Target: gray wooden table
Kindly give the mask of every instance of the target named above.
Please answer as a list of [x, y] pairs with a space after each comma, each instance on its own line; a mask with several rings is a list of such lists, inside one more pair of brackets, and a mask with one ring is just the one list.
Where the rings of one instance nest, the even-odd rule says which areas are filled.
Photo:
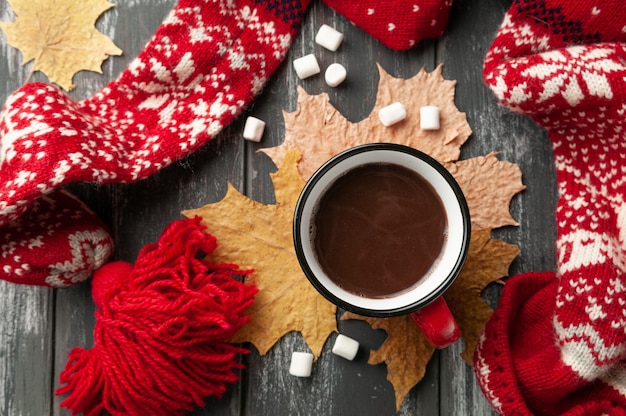
[[[267, 126], [262, 144], [246, 142], [241, 138], [245, 113], [204, 148], [148, 179], [134, 184], [96, 186], [78, 183], [70, 187], [111, 226], [116, 242], [115, 258], [133, 262], [142, 245], [155, 241], [167, 224], [182, 217], [179, 211], [218, 201], [225, 195], [227, 180], [252, 199], [269, 204], [275, 200], [269, 174], [277, 169], [267, 156], [256, 152], [257, 148], [280, 145], [285, 134], [281, 110], [295, 111], [297, 84], [312, 94], [327, 92], [333, 105], [353, 122], [365, 117], [373, 108], [378, 80], [377, 62], [394, 77], [411, 77], [423, 67], [429, 72], [442, 62], [444, 78], [457, 80], [456, 105], [466, 115], [474, 133], [462, 150], [462, 159], [499, 151], [502, 158], [521, 165], [527, 190], [513, 199], [511, 210], [521, 226], [496, 230], [493, 236], [521, 246], [522, 252], [512, 265], [511, 273], [554, 268], [555, 211], [556, 193], [551, 148], [544, 132], [527, 119], [500, 108], [482, 82], [482, 60], [511, 0], [455, 0], [446, 33], [436, 40], [424, 40], [409, 52], [395, 52], [386, 48], [320, 2], [315, 0], [308, 11], [303, 28], [286, 60], [254, 104], [254, 115], [266, 120]], [[76, 346], [91, 347], [94, 309], [89, 282], [60, 290], [21, 286], [0, 282], [0, 415], [21, 415], [70, 414], [58, 407], [62, 398], [53, 396], [69, 351]], [[263, 358], [254, 349], [246, 359], [241, 381], [220, 400], [210, 399], [207, 406], [194, 412], [199, 415], [396, 415], [393, 388], [386, 378], [385, 365], [368, 366], [366, 353], [361, 353], [354, 362], [334, 359], [327, 344], [316, 366], [316, 376], [302, 381], [287, 374], [292, 351], [305, 348], [301, 334], [289, 333]], [[493, 414], [475, 380], [472, 370], [460, 357], [461, 343], [437, 353], [428, 366], [426, 376], [407, 396], [398, 415], [488, 415]], [[78, 100], [90, 96], [114, 79], [143, 47], [176, 0], [119, 0], [115, 8], [105, 13], [96, 26], [112, 38], [125, 54], [105, 61], [102, 74], [82, 72], [75, 77], [76, 88], [70, 95]], [[324, 22], [344, 33], [346, 40], [334, 55], [318, 56], [325, 66], [337, 59], [348, 67], [349, 83], [336, 90], [326, 86], [321, 76], [299, 81], [290, 62], [313, 49], [315, 32]], [[7, 44], [5, 36], [0, 33], [0, 102], [27, 80], [31, 66], [20, 66], [21, 54]], [[385, 335], [361, 322], [340, 322], [341, 331], [362, 341], [365, 348], [378, 349]], [[13, 14], [6, 0], [0, 0], [0, 21], [13, 20]], [[495, 307], [500, 289], [495, 285], [486, 289], [484, 296]], [[46, 81], [40, 74], [34, 74], [30, 80]]]

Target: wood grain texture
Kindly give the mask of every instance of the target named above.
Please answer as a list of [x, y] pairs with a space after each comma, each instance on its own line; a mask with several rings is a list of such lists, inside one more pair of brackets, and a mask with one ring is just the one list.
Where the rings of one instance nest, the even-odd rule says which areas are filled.
[[[482, 60], [511, 0], [455, 0], [446, 33], [436, 40], [424, 40], [408, 52], [394, 52], [384, 47], [318, 0], [310, 6], [304, 25], [287, 58], [251, 107], [204, 148], [145, 180], [132, 184], [95, 186], [88, 184], [73, 184], [69, 188], [87, 202], [110, 226], [117, 242], [115, 258], [133, 262], [142, 246], [156, 240], [167, 223], [180, 218], [180, 211], [219, 201], [225, 194], [227, 181], [252, 199], [268, 204], [275, 202], [269, 173], [277, 170], [269, 158], [256, 150], [281, 144], [284, 136], [283, 112], [296, 110], [296, 86], [301, 85], [309, 94], [328, 93], [332, 104], [348, 119], [356, 122], [372, 112], [378, 81], [377, 62], [392, 76], [407, 78], [417, 73], [423, 67], [429, 72], [442, 62], [444, 78], [457, 80], [456, 105], [466, 114], [474, 133], [462, 151], [462, 158], [484, 155], [496, 149], [502, 158], [521, 165], [527, 190], [514, 199], [511, 212], [520, 225], [496, 230], [493, 236], [521, 246], [522, 253], [512, 266], [512, 273], [554, 268], [554, 254], [556, 189], [551, 148], [544, 132], [529, 120], [499, 107], [482, 81]], [[330, 337], [309, 379], [298, 379], [287, 374], [292, 352], [308, 350], [300, 334], [290, 333], [263, 357], [255, 350], [242, 359], [248, 368], [241, 372], [241, 380], [221, 399], [209, 399], [205, 408], [196, 410], [195, 415], [373, 415], [433, 415], [456, 416], [493, 414], [476, 383], [472, 370], [460, 357], [462, 343], [435, 354], [428, 367], [425, 378], [410, 393], [396, 414], [393, 387], [386, 379], [385, 365], [367, 365], [368, 352], [380, 347], [386, 334], [358, 321], [340, 321], [340, 331], [360, 341], [362, 348], [354, 361], [344, 360], [330, 353], [336, 334]], [[58, 406], [62, 399], [53, 395], [69, 352], [74, 346], [91, 346], [94, 317], [89, 282], [58, 291], [0, 283], [0, 415], [70, 415]], [[105, 61], [102, 74], [82, 72], [75, 77], [76, 88], [70, 95], [77, 99], [89, 97], [116, 77], [147, 42], [176, 0], [121, 0], [97, 22], [99, 30], [112, 37], [125, 54]], [[348, 80], [336, 89], [326, 86], [321, 76], [299, 81], [292, 67], [291, 60], [315, 51], [322, 67], [340, 61], [348, 70]], [[0, 32], [0, 102], [29, 78], [29, 66], [20, 66], [21, 54], [6, 44], [6, 38]], [[323, 22], [346, 34], [344, 42], [337, 52], [326, 51], [314, 43], [315, 33]], [[268, 123], [262, 143], [245, 142], [240, 138], [246, 116], [255, 115]], [[484, 292], [488, 303], [496, 306], [500, 288], [495, 285]], [[0, 0], [0, 20], [14, 19], [7, 0]], [[29, 80], [46, 80], [41, 74], [34, 74]]]

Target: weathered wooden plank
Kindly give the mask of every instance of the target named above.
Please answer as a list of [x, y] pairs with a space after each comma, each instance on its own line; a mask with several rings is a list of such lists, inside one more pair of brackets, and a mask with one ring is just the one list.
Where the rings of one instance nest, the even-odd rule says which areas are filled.
[[[59, 386], [59, 374], [65, 368], [70, 350], [75, 347], [91, 348], [93, 344], [94, 306], [90, 293], [90, 282], [85, 282], [56, 291], [55, 314], [55, 335], [50, 345], [54, 345], [54, 378], [51, 384], [55, 391]], [[59, 415], [72, 414], [68, 411], [59, 407], [65, 397], [54, 395], [51, 414]]]
[[[95, 188], [90, 185], [73, 185], [72, 190], [97, 211], [110, 226], [116, 241], [115, 260], [134, 262], [141, 248], [146, 244], [155, 242], [165, 227], [173, 221], [182, 218], [180, 211], [218, 201], [225, 194], [227, 180], [240, 188], [243, 175], [242, 143], [228, 139], [232, 134], [229, 126], [220, 136], [206, 146], [187, 158], [176, 162], [161, 172], [137, 183], [105, 185]], [[151, 37], [175, 1], [165, 0], [160, 2], [148, 1], [131, 1], [117, 5], [114, 11], [117, 19], [111, 19], [111, 27], [102, 26], [101, 31], [110, 35], [125, 52], [123, 57], [110, 59], [105, 65], [105, 82], [113, 80], [140, 51]], [[58, 327], [57, 348], [61, 357], [65, 356], [74, 345], [91, 345], [93, 326], [93, 306], [88, 285], [81, 290], [64, 292], [57, 308], [57, 322], [63, 322], [67, 313], [63, 304], [86, 304], [82, 328], [73, 328], [65, 324]], [[239, 389], [236, 385], [221, 400], [209, 399], [210, 415], [237, 415], [239, 406]], [[81, 73], [78, 82], [88, 90], [94, 75]], [[100, 81], [97, 86], [88, 96], [105, 85]], [[57, 378], [62, 365], [66, 365], [64, 360], [56, 369]], [[64, 410], [57, 410], [59, 414], [70, 414]], [[199, 410], [197, 414], [206, 414], [206, 410]]]
[[[493, 236], [520, 246], [522, 252], [511, 268], [511, 275], [524, 271], [541, 270], [554, 267], [554, 217], [550, 214], [556, 198], [554, 176], [550, 145], [545, 138], [545, 133], [530, 120], [498, 106], [494, 96], [485, 85], [482, 79], [482, 61], [510, 4], [510, 0], [497, 0], [479, 1], [461, 0], [454, 3], [449, 24], [445, 34], [438, 43], [438, 60], [444, 63], [444, 77], [458, 81], [456, 88], [456, 103], [460, 110], [466, 112], [473, 134], [462, 150], [462, 159], [484, 155], [497, 150], [500, 158], [518, 164], [523, 171], [523, 181], [529, 188], [514, 198], [511, 208], [512, 215], [520, 223], [520, 227], [507, 227], [493, 231]], [[471, 414], [480, 415], [494, 413], [482, 395], [471, 368], [458, 357], [463, 345], [459, 344], [441, 352], [441, 415]], [[495, 308], [501, 288], [494, 284], [485, 291], [484, 298]]]
[[[311, 6], [302, 31], [296, 40], [283, 66], [250, 112], [267, 121], [264, 139], [260, 145], [249, 144], [248, 159], [248, 189], [250, 197], [265, 203], [274, 203], [273, 189], [268, 173], [277, 169], [265, 155], [255, 153], [256, 148], [278, 146], [284, 139], [284, 122], [281, 111], [291, 112], [296, 110], [297, 84], [310, 94], [327, 93], [331, 103], [350, 121], [357, 122], [369, 115], [375, 103], [379, 76], [377, 62], [393, 76], [405, 78], [414, 75], [424, 66], [434, 68], [434, 42], [428, 41], [413, 51], [400, 53], [381, 47], [379, 43], [320, 2]], [[348, 321], [339, 323], [340, 331], [360, 341], [362, 346], [361, 351], [352, 363], [335, 356], [330, 352], [336, 335], [330, 336], [320, 358], [315, 363], [312, 378], [300, 379], [288, 375], [292, 351], [309, 351], [300, 333], [289, 333], [269, 353], [260, 358], [255, 350], [248, 358], [249, 373], [245, 407], [247, 414], [332, 415], [360, 414], [365, 415], [396, 415], [394, 388], [386, 379], [386, 367], [382, 365], [372, 366], [367, 363], [369, 351], [379, 348], [385, 337], [384, 331], [374, 331], [364, 322]], [[426, 378], [413, 390], [405, 401], [399, 414], [438, 414], [438, 361], [435, 357], [429, 368]], [[338, 62], [346, 66], [348, 74], [346, 82], [337, 88], [327, 87], [321, 75], [302, 80], [297, 78], [291, 64], [293, 59], [315, 52], [323, 72], [330, 63]], [[337, 52], [327, 51], [314, 43], [315, 34], [323, 22], [344, 33], [345, 39]]]
[[50, 382], [52, 378], [52, 337], [54, 325], [53, 318], [53, 292], [45, 288], [22, 286], [0, 281], [0, 354], [0, 415], [42, 415], [50, 413], [51, 400]]
[[[484, 130], [490, 128], [496, 121], [499, 114], [496, 110], [495, 100], [482, 82], [482, 60], [506, 9], [505, 7], [494, 2], [460, 1], [454, 3], [446, 33], [438, 42], [438, 60], [444, 64], [444, 78], [457, 80], [455, 100], [458, 108], [466, 114], [473, 133], [468, 142], [462, 149], [462, 159], [487, 154], [492, 151], [502, 149], [503, 145], [492, 138], [486, 137]], [[491, 408], [482, 395], [476, 381], [472, 368], [459, 355], [466, 346], [462, 342], [440, 352], [441, 368], [441, 414], [446, 415], [485, 415], [493, 413]], [[516, 156], [506, 153], [505, 158]]]
[[[0, 359], [0, 415], [41, 415], [50, 413], [51, 403], [51, 387], [53, 360], [53, 345], [52, 341], [54, 326], [53, 303], [54, 294], [50, 289], [15, 285], [0, 281]], [[18, 88], [28, 77], [28, 68], [21, 67], [21, 54], [7, 44], [5, 35], [0, 31], [0, 103], [4, 102], [9, 93]], [[5, 1], [0, 1], [0, 20], [7, 21], [14, 19], [14, 14]]]

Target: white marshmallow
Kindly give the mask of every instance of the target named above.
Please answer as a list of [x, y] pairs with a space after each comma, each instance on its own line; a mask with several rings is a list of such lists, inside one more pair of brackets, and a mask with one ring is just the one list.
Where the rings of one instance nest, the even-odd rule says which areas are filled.
[[314, 41], [319, 45], [331, 51], [336, 51], [342, 42], [344, 37], [342, 33], [327, 25], [323, 24], [318, 31]]
[[265, 122], [257, 118], [251, 116], [246, 119], [246, 121], [243, 132], [243, 137], [248, 140], [256, 142], [260, 142], [263, 135], [265, 126]]
[[390, 126], [406, 118], [406, 111], [401, 102], [396, 102], [380, 109], [378, 113], [381, 123], [385, 126]]
[[299, 377], [309, 377], [311, 374], [312, 365], [313, 361], [313, 354], [304, 352], [293, 352], [292, 355], [289, 373], [294, 376]]
[[425, 106], [420, 108], [420, 125], [421, 129], [426, 130], [440, 130], [440, 112], [438, 106]]
[[339, 334], [336, 339], [332, 351], [333, 354], [340, 356], [348, 360], [353, 360], [358, 352], [359, 346], [359, 342], [342, 334]]
[[320, 68], [317, 60], [314, 54], [310, 54], [294, 60], [293, 63], [296, 73], [300, 79], [304, 79], [316, 74], [320, 73]]
[[343, 82], [346, 78], [346, 74], [347, 74], [346, 70], [344, 66], [338, 63], [334, 63], [329, 65], [325, 72], [325, 80], [328, 85], [332, 87], [336, 87]]

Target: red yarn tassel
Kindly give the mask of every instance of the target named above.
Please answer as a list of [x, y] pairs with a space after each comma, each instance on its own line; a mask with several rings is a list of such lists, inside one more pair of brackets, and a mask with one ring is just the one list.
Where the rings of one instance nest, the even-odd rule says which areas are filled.
[[71, 351], [65, 369], [60, 376], [62, 387], [57, 390], [56, 395], [70, 394], [60, 405], [71, 410], [73, 414], [98, 415], [104, 410], [113, 415], [181, 415], [203, 404], [207, 396], [221, 397], [229, 384], [238, 380], [235, 370], [243, 367], [236, 359], [238, 355], [249, 351], [226, 342], [250, 319], [244, 312], [253, 302], [257, 288], [234, 279], [248, 273], [231, 264], [212, 264], [199, 258], [199, 254], [210, 254], [217, 245], [215, 237], [203, 232], [199, 219], [174, 221], [163, 233], [157, 244], [147, 245], [142, 249], [134, 266], [121, 262], [107, 264], [94, 273], [92, 294], [97, 307], [94, 334], [94, 347], [90, 350], [76, 348]]

